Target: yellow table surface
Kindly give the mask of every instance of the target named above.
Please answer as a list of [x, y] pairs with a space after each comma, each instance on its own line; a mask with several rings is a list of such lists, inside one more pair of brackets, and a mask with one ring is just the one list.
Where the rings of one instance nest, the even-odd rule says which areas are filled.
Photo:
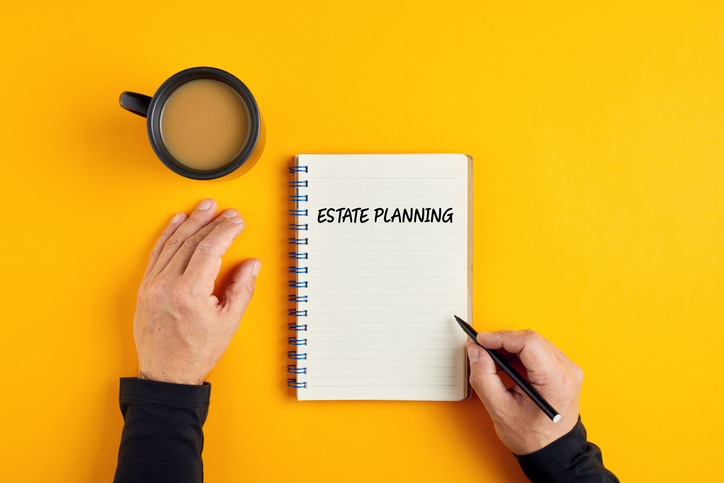
[[[251, 255], [263, 261], [256, 294], [229, 349], [209, 378], [213, 385], [204, 452], [206, 481], [308, 482], [333, 481], [526, 481], [514, 457], [498, 440], [478, 398], [462, 402], [298, 402], [287, 385], [287, 169], [296, 153], [373, 153], [454, 152], [475, 157], [474, 324], [479, 329], [535, 329], [553, 341], [586, 372], [580, 410], [591, 440], [602, 447], [605, 463], [624, 481], [713, 481], [719, 478], [724, 340], [724, 4], [720, 2], [434, 2], [430, 1], [300, 2], [13, 2], [4, 6], [0, 26], [1, 51], [0, 106], [2, 233], [2, 344], [0, 363], [5, 375], [0, 406], [3, 417], [0, 462], [4, 482], [98, 482], [112, 479], [123, 421], [118, 406], [118, 377], [136, 375], [137, 361], [132, 331], [135, 296], [154, 239], [177, 210], [190, 210], [205, 196], [240, 210], [248, 226], [225, 257], [224, 274]], [[256, 96], [268, 130], [262, 159], [245, 176], [226, 182], [195, 182], [173, 174], [156, 158], [147, 139], [145, 121], [119, 108], [118, 97], [124, 89], [150, 94], [174, 72], [201, 64], [223, 68], [241, 78]]]

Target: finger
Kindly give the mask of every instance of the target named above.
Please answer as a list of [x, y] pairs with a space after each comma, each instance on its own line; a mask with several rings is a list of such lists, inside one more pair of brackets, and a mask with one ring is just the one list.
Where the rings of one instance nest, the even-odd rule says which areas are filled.
[[238, 211], [234, 209], [228, 209], [221, 214], [193, 235], [185, 240], [168, 263], [164, 271], [167, 273], [173, 273], [179, 276], [185, 272], [190, 261], [198, 246], [216, 227], [227, 219], [239, 215]]
[[207, 198], [200, 203], [187, 220], [182, 223], [176, 230], [166, 241], [154, 267], [151, 273], [160, 273], [167, 265], [184, 242], [209, 223], [213, 218], [216, 212], [216, 203], [213, 199]]
[[163, 231], [152, 250], [146, 272], [145, 271], [144, 278], [145, 278], [150, 274], [156, 264], [160, 254], [162, 251], [166, 242], [174, 233], [186, 218], [186, 214], [180, 212], [173, 217]]
[[529, 373], [537, 371], [543, 373], [547, 372], [551, 368], [557, 366], [557, 358], [555, 354], [551, 349], [546, 339], [533, 330], [525, 330], [521, 331], [509, 331], [483, 332], [478, 334], [478, 342], [485, 347], [492, 349], [503, 349], [511, 353], [517, 354], [523, 364]]
[[497, 373], [497, 369], [495, 363], [485, 350], [471, 341], [467, 343], [468, 356], [470, 363], [470, 382], [481, 400], [484, 404], [491, 415], [498, 413], [507, 407], [511, 404], [511, 395], [501, 378]]
[[255, 286], [256, 279], [261, 267], [261, 262], [257, 259], [249, 259], [236, 269], [232, 277], [232, 281], [226, 289], [222, 297], [221, 305], [222, 310], [232, 312], [238, 321], [245, 311], [253, 295]]
[[222, 257], [231, 245], [233, 241], [242, 231], [244, 227], [244, 220], [238, 216], [233, 216], [220, 223], [200, 242], [193, 253], [183, 276], [191, 281], [198, 287], [203, 287], [204, 293], [210, 295], [213, 290], [213, 285], [221, 267]]

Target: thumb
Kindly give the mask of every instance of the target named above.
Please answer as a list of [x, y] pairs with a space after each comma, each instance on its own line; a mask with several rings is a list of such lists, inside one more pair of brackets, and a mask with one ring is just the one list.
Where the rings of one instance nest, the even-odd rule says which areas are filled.
[[470, 382], [476, 392], [490, 414], [495, 419], [496, 415], [506, 410], [513, 402], [512, 397], [504, 383], [498, 374], [494, 361], [483, 348], [470, 341], [467, 346], [470, 363]]
[[232, 281], [227, 287], [222, 297], [222, 306], [228, 311], [237, 315], [238, 319], [243, 315], [247, 307], [250, 302], [254, 292], [256, 278], [261, 267], [261, 261], [254, 258], [245, 261], [237, 268], [232, 277]]

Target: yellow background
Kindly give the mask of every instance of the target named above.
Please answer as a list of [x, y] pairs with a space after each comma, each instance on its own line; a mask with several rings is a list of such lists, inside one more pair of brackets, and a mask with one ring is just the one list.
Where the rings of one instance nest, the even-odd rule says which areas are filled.
[[[133, 376], [138, 368], [131, 327], [136, 293], [153, 242], [176, 210], [190, 210], [207, 195], [242, 212], [248, 227], [225, 257], [224, 274], [247, 256], [263, 259], [255, 297], [233, 342], [210, 378], [214, 385], [204, 453], [206, 480], [213, 481], [526, 481], [513, 456], [498, 441], [478, 399], [455, 403], [361, 402], [297, 402], [286, 385], [287, 168], [296, 153], [458, 152], [475, 157], [475, 268], [474, 323], [478, 329], [535, 328], [564, 350], [586, 372], [581, 407], [590, 439], [602, 447], [606, 465], [624, 481], [713, 481], [720, 477], [722, 386], [724, 295], [724, 5], [720, 2], [435, 2], [372, 0], [295, 2], [14, 2], [4, 5], [0, 26], [2, 69], [0, 84], [2, 307], [2, 371], [0, 466], [5, 482], [110, 481], [114, 472], [122, 422], [117, 400], [118, 376]], [[145, 121], [117, 106], [121, 90], [151, 93], [174, 72], [200, 64], [223, 68], [241, 78], [256, 96], [269, 133], [262, 159], [245, 176], [226, 182], [196, 182], [174, 175], [155, 157], [146, 136]]]

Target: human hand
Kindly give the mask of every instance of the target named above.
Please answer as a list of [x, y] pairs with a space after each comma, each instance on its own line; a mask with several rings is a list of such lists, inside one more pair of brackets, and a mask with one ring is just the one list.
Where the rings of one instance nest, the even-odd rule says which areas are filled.
[[469, 341], [467, 346], [471, 369], [470, 382], [493, 420], [496, 433], [502, 442], [515, 454], [524, 455], [539, 450], [569, 432], [577, 424], [579, 413], [579, 400], [584, 372], [549, 341], [532, 330], [518, 331], [479, 332], [477, 339], [480, 344], [488, 349], [503, 350], [517, 355], [527, 371], [527, 380], [561, 415], [561, 419], [554, 424], [527, 395], [516, 384], [508, 389], [498, 374], [496, 365], [484, 349]]
[[212, 199], [204, 199], [187, 219], [185, 213], [178, 213], [166, 227], [152, 251], [149, 263], [138, 293], [134, 324], [134, 337], [139, 359], [139, 378], [174, 383], [200, 385], [227, 348], [251, 299], [261, 263], [258, 259], [247, 260], [238, 267], [220, 300], [213, 295], [214, 283], [220, 269], [223, 256], [233, 241], [243, 230], [244, 222], [236, 210], [230, 208], [214, 219], [217, 203]]

